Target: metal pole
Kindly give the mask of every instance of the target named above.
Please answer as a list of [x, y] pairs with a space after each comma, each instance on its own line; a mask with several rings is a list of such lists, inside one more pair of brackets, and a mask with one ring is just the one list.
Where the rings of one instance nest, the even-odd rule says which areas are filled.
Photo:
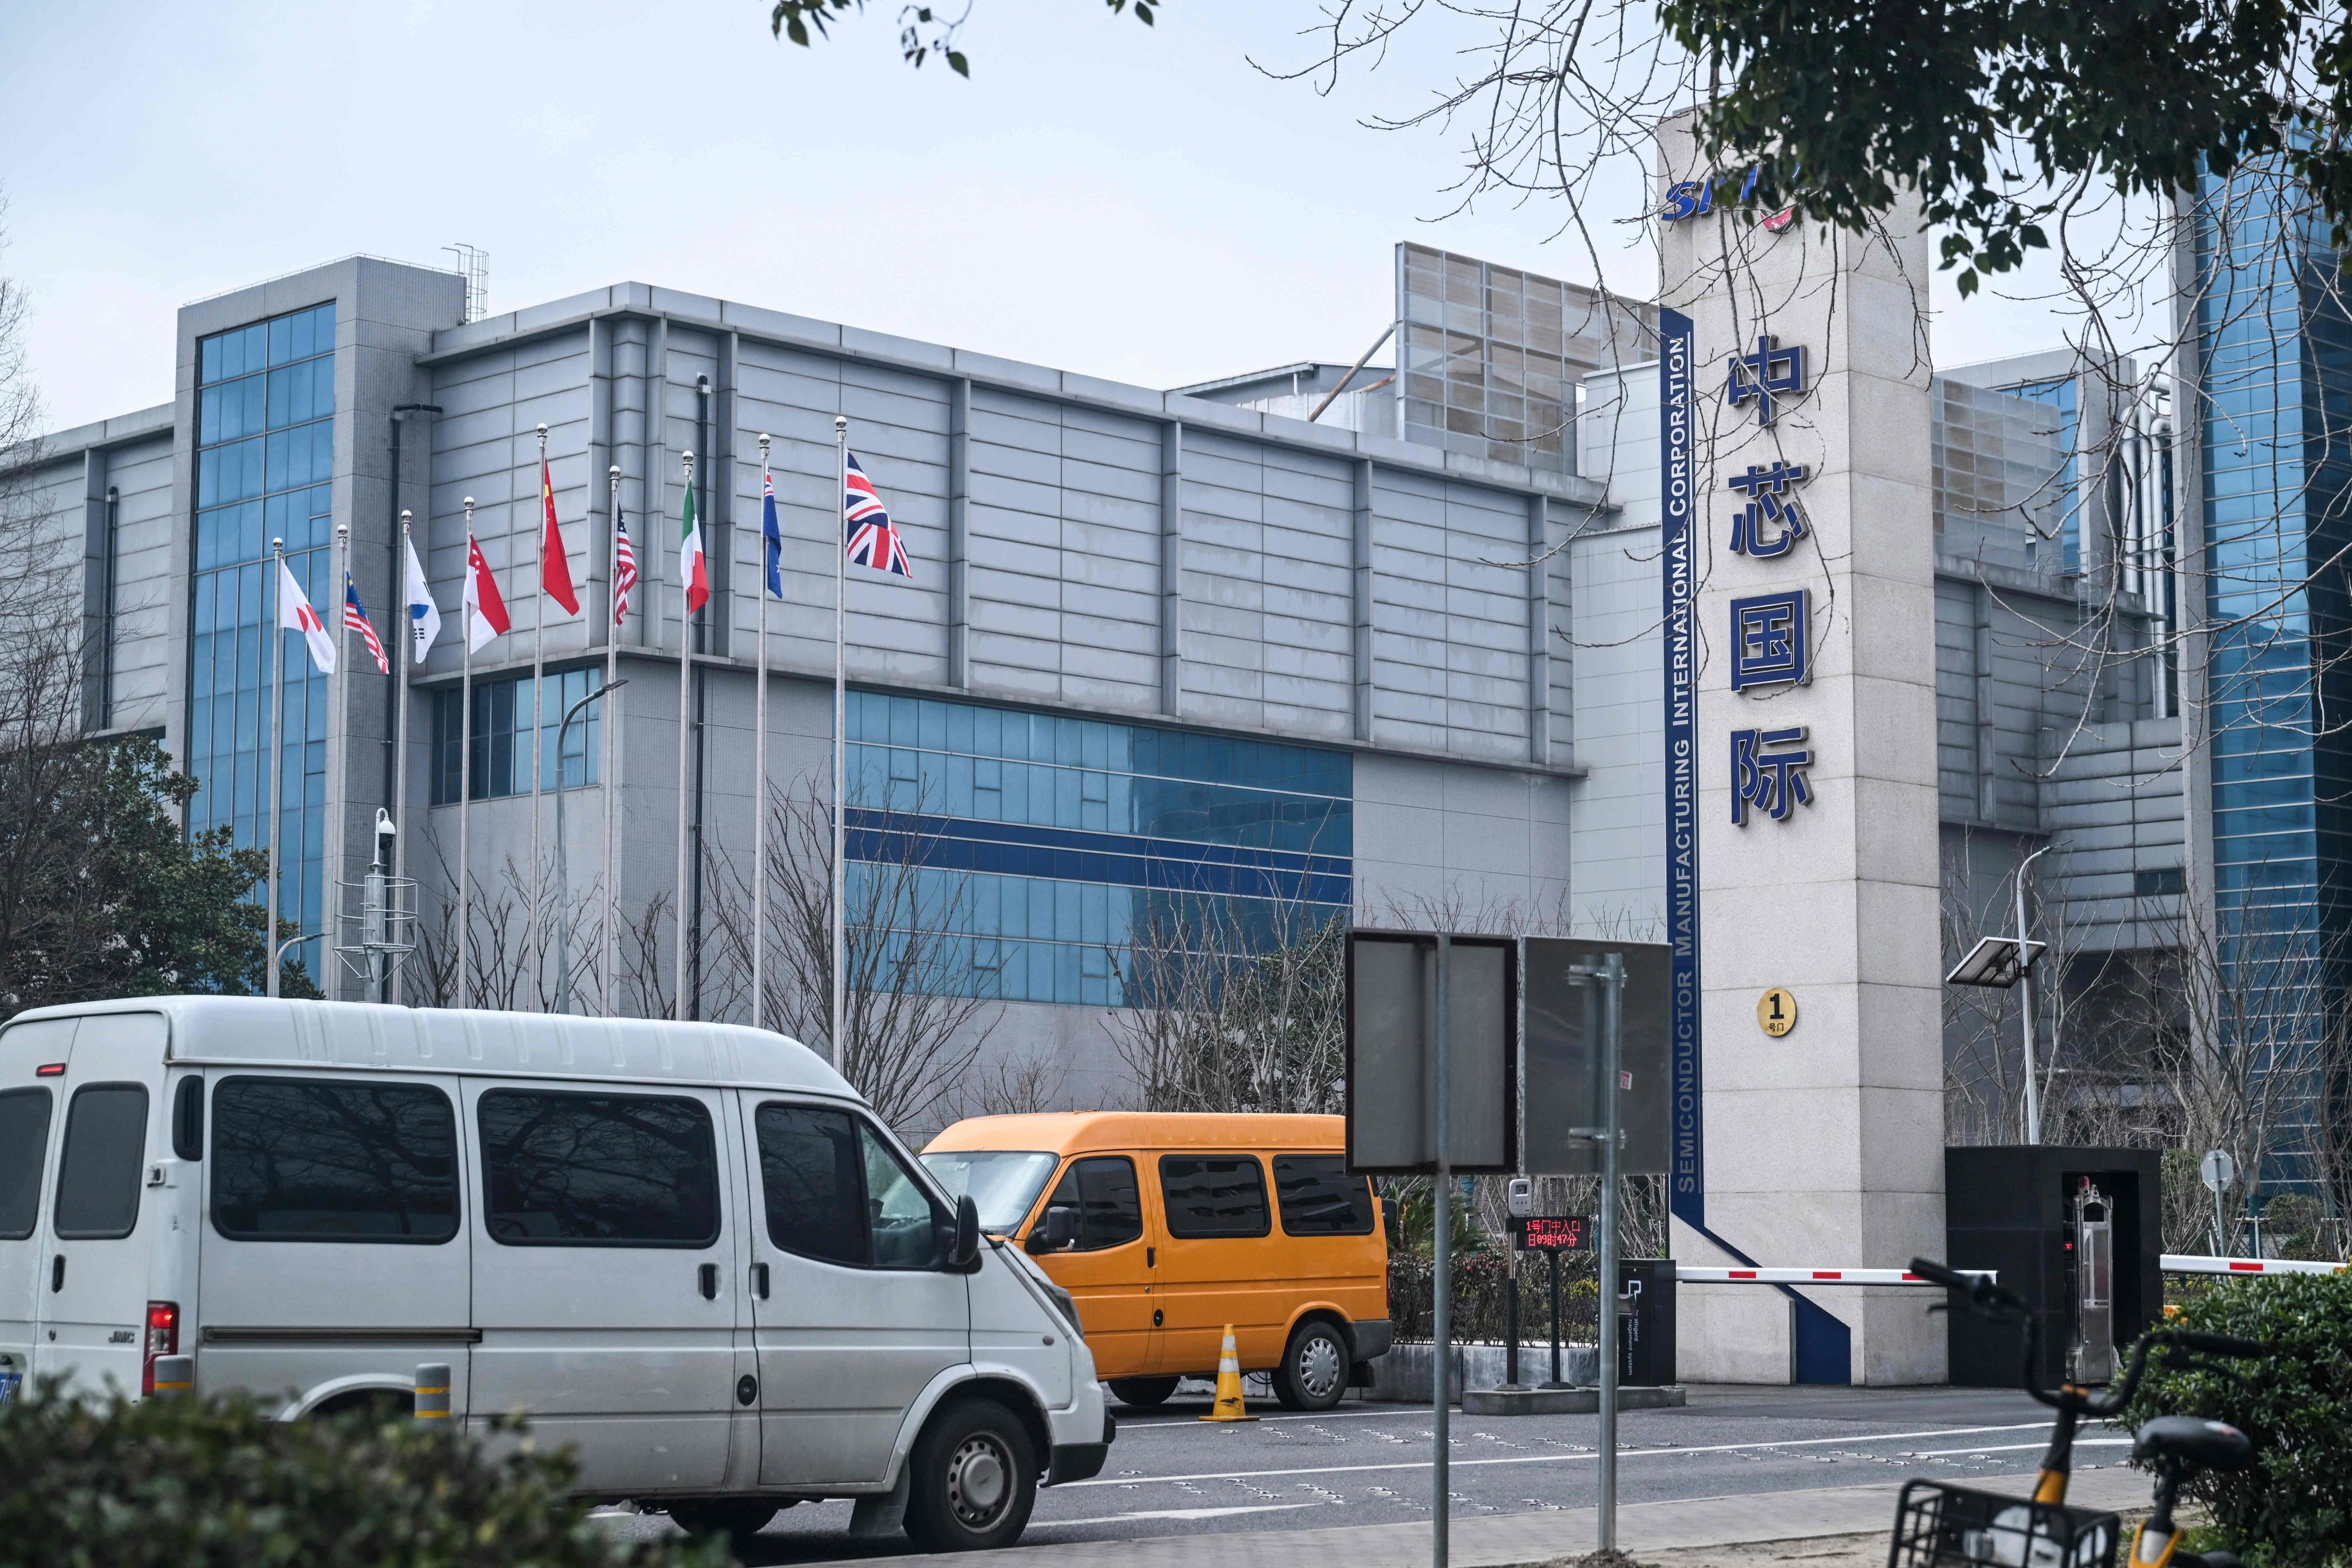
[[1436, 1012], [1433, 1044], [1436, 1176], [1433, 1202], [1433, 1568], [1446, 1568], [1449, 1557], [1450, 1447], [1450, 936], [1437, 934]]
[[837, 459], [833, 552], [835, 573], [832, 811], [831, 962], [830, 1050], [835, 1069], [845, 1077], [845, 710], [844, 648], [845, 553], [844, 529], [846, 487], [848, 419], [844, 415], [835, 418]]
[[[457, 877], [458, 891], [458, 962], [457, 990], [458, 1006], [470, 1006], [472, 972], [471, 963], [469, 844], [471, 797], [471, 611], [469, 604], [461, 597], [460, 610], [461, 674], [461, 768], [459, 805], [459, 851]], [[477, 546], [473, 531], [474, 497], [464, 497], [468, 574]]]
[[[625, 682], [616, 682], [583, 695], [568, 707], [559, 725], [556, 767], [556, 843], [554, 848], [558, 897], [555, 921], [559, 960], [557, 1012], [569, 1014], [572, 1005], [570, 962], [567, 844], [565, 835], [565, 797], [562, 769], [570, 724], [588, 705]], [[586, 757], [583, 746], [583, 774]]]
[[[411, 673], [417, 659], [415, 619], [406, 602], [406, 562], [412, 548], [412, 513], [404, 510], [399, 513], [401, 556], [393, 582], [404, 605], [400, 615], [406, 635], [396, 656], [400, 662], [393, 696], [395, 703], [394, 781], [393, 785], [394, 827], [392, 874], [395, 885], [404, 879], [407, 833], [405, 812], [407, 776], [406, 750]], [[389, 967], [383, 1001], [400, 1002], [404, 964], [393, 963]]]
[[[341, 991], [344, 975], [332, 950], [340, 940], [346, 847], [344, 823], [348, 802], [331, 794], [326, 833], [327, 863], [322, 871], [322, 914], [320, 952], [322, 994], [332, 1000]], [[331, 758], [340, 752], [347, 754], [350, 669], [347, 596], [331, 595], [331, 577], [339, 574], [350, 580], [350, 529], [347, 523], [337, 524], [328, 594], [331, 599], [337, 668], [331, 678], [333, 710], [329, 750]], [[332, 769], [330, 781], [342, 784], [341, 795], [348, 797], [350, 771], [347, 765]]]
[[2045, 845], [2021, 862], [2016, 874], [2014, 894], [2021, 970], [2020, 983], [2022, 1032], [2025, 1119], [2025, 1142], [2032, 1146], [2041, 1143], [2041, 1121], [2034, 1031], [2034, 994], [2028, 942], [2025, 874], [2028, 868], [2053, 846]]
[[1601, 958], [1601, 985], [1602, 1074], [1600, 1110], [1603, 1137], [1600, 1224], [1601, 1321], [1600, 1328], [1598, 1551], [1610, 1552], [1616, 1548], [1617, 1443], [1620, 1266], [1618, 1235], [1622, 994], [1624, 970], [1622, 955], [1611, 952]]
[[766, 535], [766, 520], [772, 508], [772, 482], [769, 465], [772, 437], [764, 432], [759, 437], [763, 488], [761, 551], [761, 577], [758, 593], [760, 608], [756, 646], [754, 837], [754, 921], [751, 959], [751, 1026], [758, 1029], [763, 1026], [764, 937], [767, 799], [768, 607], [772, 586], [771, 545]]
[[[678, 805], [676, 867], [676, 928], [673, 1016], [682, 1020], [687, 1016], [688, 917], [688, 756], [691, 730], [692, 648], [691, 563], [686, 560], [682, 544], [679, 563], [681, 602], [677, 787]], [[691, 509], [693, 452], [682, 453], [686, 505]]]
[[[537, 993], [544, 979], [543, 952], [541, 799], [546, 784], [543, 776], [543, 628], [545, 604], [548, 491], [546, 460], [548, 426], [543, 421], [536, 428], [542, 482], [537, 521], [539, 578], [532, 595], [534, 634], [531, 691], [531, 788], [530, 819], [530, 907], [527, 917], [525, 952], [530, 966], [530, 990]], [[559, 739], [558, 785], [560, 790], [561, 743]]]
[[276, 570], [271, 578], [271, 620], [268, 642], [272, 662], [272, 708], [265, 762], [268, 772], [266, 799], [268, 855], [265, 942], [267, 949], [266, 995], [276, 998], [281, 992], [281, 962], [278, 931], [280, 849], [278, 844], [283, 767], [282, 748], [284, 648], [282, 631], [282, 585], [286, 573], [283, 537], [272, 537], [271, 549]]
[[1562, 1348], [1560, 1313], [1560, 1253], [1555, 1249], [1549, 1253], [1549, 1364], [1550, 1378], [1544, 1387], [1559, 1388], [1567, 1386], [1562, 1377]]
[[1520, 1248], [1514, 1236], [1507, 1248], [1507, 1301], [1506, 1305], [1507, 1369], [1506, 1385], [1514, 1389], [1520, 1387], [1518, 1376], [1520, 1339], [1519, 1283]]
[[[600, 1011], [607, 1017], [614, 1016], [618, 961], [618, 895], [619, 869], [615, 835], [621, 754], [619, 715], [604, 714], [605, 764], [602, 784], [604, 898], [600, 942]], [[617, 463], [608, 468], [610, 529], [608, 546], [608, 589], [614, 596], [614, 613], [605, 631], [604, 689], [616, 685], [617, 656], [624, 616], [618, 603], [617, 567], [621, 523], [620, 491], [622, 472]]]

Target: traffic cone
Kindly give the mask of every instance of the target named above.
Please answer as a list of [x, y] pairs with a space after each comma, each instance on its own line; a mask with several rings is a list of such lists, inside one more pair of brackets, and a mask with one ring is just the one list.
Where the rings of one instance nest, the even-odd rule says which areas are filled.
[[1245, 1413], [1235, 1338], [1231, 1325], [1227, 1325], [1223, 1332], [1213, 1412], [1198, 1419], [1210, 1422], [1244, 1422], [1259, 1419]]

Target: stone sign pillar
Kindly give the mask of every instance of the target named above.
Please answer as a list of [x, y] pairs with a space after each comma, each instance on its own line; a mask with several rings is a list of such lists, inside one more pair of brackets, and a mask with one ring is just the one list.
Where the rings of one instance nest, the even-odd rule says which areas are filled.
[[[1868, 238], [1776, 218], [1768, 185], [1744, 170], [1703, 168], [1684, 119], [1662, 126], [1662, 435], [1664, 438], [1669, 936], [1675, 948], [1674, 1254], [1682, 1264], [1893, 1268], [1943, 1249], [1941, 1051], [1927, 289], [1929, 243], [1908, 204]], [[1932, 1291], [1685, 1285], [1678, 1293], [1679, 1374], [1693, 1381], [1920, 1383], [1943, 1379], [1946, 1339]]]

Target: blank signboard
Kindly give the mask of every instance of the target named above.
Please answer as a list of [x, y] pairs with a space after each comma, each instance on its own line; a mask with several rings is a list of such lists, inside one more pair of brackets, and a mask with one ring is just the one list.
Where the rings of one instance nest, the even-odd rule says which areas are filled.
[[[1434, 1058], [1438, 943], [1431, 935], [1353, 932], [1349, 948], [1348, 1147], [1350, 1168], [1373, 1173], [1425, 1173], [1434, 1169], [1437, 1155]], [[1504, 1173], [1515, 1168], [1517, 1115], [1517, 943], [1508, 938], [1452, 938], [1448, 1052], [1450, 1068], [1449, 1165], [1460, 1173]]]
[[1666, 1170], [1670, 1100], [1668, 949], [1663, 944], [1531, 937], [1526, 940], [1526, 1170], [1532, 1174], [1587, 1174], [1600, 1172], [1599, 1144], [1572, 1136], [1570, 1130], [1597, 1124], [1598, 1044], [1588, 1032], [1584, 987], [1570, 973], [1579, 966], [1597, 968], [1603, 953], [1622, 953], [1626, 967], [1622, 1004], [1621, 1069], [1632, 1081], [1620, 1080], [1619, 1115], [1625, 1136], [1618, 1165], [1622, 1174], [1659, 1174]]

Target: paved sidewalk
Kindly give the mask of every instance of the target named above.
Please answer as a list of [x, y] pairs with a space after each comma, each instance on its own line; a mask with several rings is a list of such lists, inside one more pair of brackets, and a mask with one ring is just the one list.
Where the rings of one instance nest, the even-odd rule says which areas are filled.
[[[1122, 1568], [1200, 1568], [1205, 1558], [1222, 1568], [1419, 1568], [1431, 1562], [1431, 1533], [1423, 1524], [1400, 1524], [1281, 1531], [1259, 1531], [1016, 1547], [999, 1552], [892, 1558], [893, 1564], [973, 1565], [999, 1560], [1025, 1568], [1071, 1568], [1113, 1562]], [[1620, 1545], [1633, 1552], [1889, 1531], [1901, 1482], [1856, 1487], [1775, 1492], [1624, 1505], [1618, 1510]], [[1510, 1568], [1580, 1555], [1595, 1543], [1595, 1510], [1576, 1509], [1460, 1520], [1452, 1531], [1451, 1562], [1459, 1568]], [[2145, 1505], [2151, 1495], [2151, 1477], [2117, 1467], [2076, 1474], [2070, 1500], [2077, 1506], [2115, 1510]], [[2023, 1496], [2032, 1488], [2032, 1476], [1969, 1479], [1971, 1486]]]

